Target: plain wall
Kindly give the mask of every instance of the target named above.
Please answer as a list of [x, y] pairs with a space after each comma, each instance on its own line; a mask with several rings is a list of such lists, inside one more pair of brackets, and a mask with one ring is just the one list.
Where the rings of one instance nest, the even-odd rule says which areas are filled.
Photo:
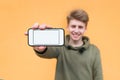
[[90, 41], [98, 46], [101, 52], [101, 56], [103, 69], [104, 80], [120, 80], [120, 50], [120, 0], [1, 0], [0, 3], [0, 79], [9, 80], [54, 80], [56, 63], [56, 59], [47, 59], [39, 58], [34, 52], [32, 48], [28, 46], [27, 41], [27, 37], [23, 35], [27, 30], [29, 28], [36, 22], [38, 22], [41, 24], [45, 23], [50, 25], [54, 27], [61, 27], [65, 29], [66, 29], [66, 17], [71, 10], [81, 8], [87, 11], [89, 15], [90, 19], [87, 30], [88, 31], [84, 34], [90, 37]]

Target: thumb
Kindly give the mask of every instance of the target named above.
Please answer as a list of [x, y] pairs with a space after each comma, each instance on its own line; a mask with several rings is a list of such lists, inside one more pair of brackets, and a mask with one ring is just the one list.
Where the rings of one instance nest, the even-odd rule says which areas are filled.
[[26, 36], [28, 36], [28, 33], [26, 32], [23, 34]]

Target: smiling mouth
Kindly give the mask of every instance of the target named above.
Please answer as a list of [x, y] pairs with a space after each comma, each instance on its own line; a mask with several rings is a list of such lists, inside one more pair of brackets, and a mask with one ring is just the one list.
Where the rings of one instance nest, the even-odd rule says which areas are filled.
[[74, 38], [78, 38], [80, 36], [77, 34], [72, 34]]
[[76, 35], [72, 35], [75, 37], [73, 38], [78, 38], [80, 36]]

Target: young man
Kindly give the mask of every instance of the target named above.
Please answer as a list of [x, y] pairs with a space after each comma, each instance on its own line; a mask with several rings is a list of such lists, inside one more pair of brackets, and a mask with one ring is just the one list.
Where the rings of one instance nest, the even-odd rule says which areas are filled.
[[[87, 24], [89, 20], [88, 14], [83, 10], [81, 9], [79, 10], [75, 10], [70, 13], [67, 17], [67, 20], [68, 24], [67, 29], [69, 33], [69, 35], [67, 35], [65, 41], [65, 45], [60, 47], [44, 47], [46, 46], [33, 47], [36, 54], [41, 57], [46, 58], [55, 58], [57, 59], [57, 63], [56, 70], [55, 80], [103, 80], [102, 69], [101, 63], [100, 54], [99, 50], [95, 45], [91, 44], [88, 37], [84, 36], [84, 32], [85, 32], [87, 28]], [[44, 29], [48, 28], [50, 26], [34, 24], [32, 28], [35, 29], [35, 28]]]

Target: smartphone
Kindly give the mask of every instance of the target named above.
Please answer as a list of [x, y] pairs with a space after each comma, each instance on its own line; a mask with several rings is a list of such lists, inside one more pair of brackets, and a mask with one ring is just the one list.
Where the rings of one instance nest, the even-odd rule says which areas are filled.
[[64, 45], [64, 29], [60, 28], [53, 28], [42, 30], [38, 29], [32, 30], [34, 29], [30, 28], [28, 30], [28, 45], [33, 46], [60, 46]]

